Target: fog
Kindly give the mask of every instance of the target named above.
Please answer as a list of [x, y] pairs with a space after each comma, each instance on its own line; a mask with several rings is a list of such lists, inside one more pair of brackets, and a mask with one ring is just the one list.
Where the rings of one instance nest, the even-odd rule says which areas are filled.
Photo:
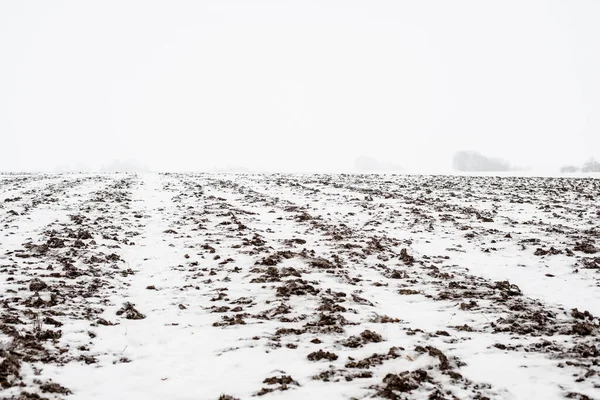
[[600, 1], [577, 1], [326, 1], [62, 1], [0, 1], [0, 171], [110, 170], [119, 165], [133, 165], [142, 170], [199, 171], [360, 172], [366, 156], [368, 170], [451, 171], [455, 152], [473, 151], [533, 170], [556, 170], [565, 165], [582, 165], [592, 157], [600, 160], [600, 23]]

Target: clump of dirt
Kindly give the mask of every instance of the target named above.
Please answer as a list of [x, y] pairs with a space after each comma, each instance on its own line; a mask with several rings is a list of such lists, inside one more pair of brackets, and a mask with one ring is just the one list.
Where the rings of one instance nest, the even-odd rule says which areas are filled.
[[285, 238], [284, 243], [289, 246], [298, 245], [302, 245], [306, 244], [306, 240], [298, 238], [295, 238], [291, 239], [286, 239]]
[[594, 318], [594, 316], [588, 311], [580, 312], [577, 308], [573, 308], [571, 312], [571, 316], [576, 319], [586, 319], [593, 320]]
[[592, 344], [579, 343], [572, 347], [570, 352], [580, 357], [584, 358], [588, 358], [593, 357], [595, 358], [600, 356], [600, 349], [596, 345]]
[[367, 344], [368, 343], [378, 343], [383, 341], [383, 339], [381, 335], [375, 332], [369, 330], [365, 330], [360, 334], [361, 340], [362, 338], [363, 343]]
[[279, 385], [278, 387], [272, 388], [263, 388], [255, 395], [260, 396], [278, 390], [283, 391], [288, 390], [290, 385], [296, 386], [300, 386], [298, 382], [294, 380], [291, 376], [287, 375], [283, 375], [278, 377], [274, 376], [274, 377], [267, 378], [262, 382], [269, 385]]
[[398, 293], [402, 295], [415, 295], [420, 294], [420, 291], [412, 289], [401, 289], [397, 291], [399, 292]]
[[93, 238], [92, 234], [88, 231], [87, 230], [79, 229], [76, 235], [76, 239], [81, 240], [86, 240], [93, 239]]
[[358, 294], [352, 294], [351, 296], [353, 301], [357, 303], [357, 304], [370, 306], [373, 307], [374, 305], [373, 303], [366, 299], [357, 295]]
[[81, 215], [71, 215], [69, 216], [71, 221], [76, 224], [79, 225], [83, 224], [83, 222], [87, 218]]
[[385, 315], [379, 316], [381, 315], [377, 315], [375, 316], [369, 320], [369, 322], [376, 323], [398, 323], [401, 321], [397, 318], [393, 318], [388, 316], [389, 315]]
[[[531, 334], [532, 335], [543, 333], [551, 335], [558, 331], [558, 327], [555, 323], [555, 316], [548, 311], [539, 310], [523, 309], [524, 312], [508, 315], [504, 318], [500, 318], [493, 323], [494, 333], [501, 332], [510, 332], [525, 335]], [[518, 305], [514, 306], [519, 309]]]
[[50, 307], [54, 306], [59, 303], [56, 294], [52, 293], [49, 300], [44, 300], [38, 295], [37, 291], [34, 295], [27, 299], [25, 301], [23, 304], [28, 307], [41, 308]]
[[426, 371], [421, 369], [413, 371], [404, 371], [398, 374], [387, 374], [383, 379], [384, 387], [380, 389], [376, 394], [380, 397], [396, 400], [402, 398], [396, 394], [396, 392], [405, 393], [409, 393], [418, 388], [425, 383], [432, 382], [432, 379]]
[[106, 256], [106, 260], [109, 262], [116, 262], [121, 260], [121, 258], [118, 254], [114, 253], [111, 254]]
[[406, 248], [403, 248], [401, 251], [400, 258], [404, 263], [405, 264], [409, 266], [413, 265], [415, 261], [414, 257], [408, 254], [408, 252]]
[[370, 356], [365, 358], [361, 360], [355, 361], [353, 358], [349, 357], [349, 362], [344, 366], [347, 368], [365, 369], [369, 369], [370, 367], [383, 364], [384, 361], [398, 358], [400, 355], [396, 352], [402, 348], [395, 347], [389, 349], [388, 354], [379, 354], [375, 353]]
[[[277, 282], [281, 281], [281, 278], [289, 276], [300, 277], [301, 275], [295, 268], [291, 267], [286, 267], [279, 269], [274, 266], [269, 266], [265, 269], [261, 271], [264, 273], [260, 276], [251, 280], [251, 283], [256, 283]], [[256, 268], [250, 272], [256, 272], [260, 271], [260, 269]]]
[[600, 269], [600, 257], [593, 257], [595, 258], [589, 257], [584, 257], [586, 258], [582, 258], [583, 268], [586, 269]]
[[115, 314], [119, 316], [125, 314], [126, 319], [135, 320], [144, 319], [145, 315], [140, 312], [134, 307], [135, 305], [129, 302], [127, 302], [123, 304], [122, 308], [117, 311]]
[[34, 279], [30, 280], [29, 287], [30, 291], [34, 291], [35, 292], [40, 291], [45, 289], [49, 286], [39, 278], [32, 278]]
[[244, 238], [243, 241], [243, 245], [246, 246], [253, 246], [259, 248], [263, 246], [267, 243], [259, 234], [255, 233], [251, 239]]
[[55, 327], [59, 327], [63, 325], [62, 323], [58, 321], [51, 317], [48, 316], [44, 318], [43, 323], [45, 324], [54, 325]]
[[361, 338], [357, 336], [350, 336], [350, 337], [342, 341], [341, 342], [342, 346], [352, 348], [356, 348], [361, 347], [363, 346]]
[[[26, 391], [22, 391], [18, 398], [15, 399], [20, 400], [49, 400], [48, 398], [44, 397], [41, 396], [36, 393], [30, 393]], [[13, 399], [12, 397], [11, 400]]]
[[61, 239], [56, 237], [52, 237], [46, 242], [46, 246], [49, 248], [55, 249], [57, 248], [61, 248], [65, 247], [65, 243], [64, 240]]
[[201, 248], [204, 250], [208, 251], [209, 253], [214, 254], [216, 251], [217, 250], [213, 247], [207, 244], [203, 244]]
[[258, 265], [271, 266], [275, 266], [285, 259], [293, 258], [297, 254], [290, 251], [279, 251], [260, 260], [255, 263]]
[[593, 399], [586, 395], [580, 393], [574, 392], [570, 392], [564, 397], [569, 399], [584, 400], [593, 400]]
[[331, 352], [326, 352], [322, 350], [318, 350], [320, 351], [310, 353], [306, 358], [310, 361], [319, 361], [324, 359], [329, 361], [333, 361], [337, 360], [338, 356], [335, 354]]
[[5, 389], [9, 388], [17, 384], [20, 379], [20, 370], [21, 364], [16, 356], [5, 350], [0, 350], [0, 356], [5, 359], [0, 363], [0, 386]]
[[373, 372], [369, 371], [349, 372], [343, 369], [330, 368], [330, 369], [323, 371], [316, 375], [311, 378], [314, 380], [321, 380], [325, 382], [336, 382], [342, 379], [348, 382], [357, 379], [364, 379], [373, 377]]
[[60, 330], [55, 331], [51, 330], [44, 330], [36, 333], [36, 338], [41, 341], [48, 340], [55, 340], [59, 339], [62, 335], [62, 331]]
[[67, 395], [72, 394], [72, 391], [57, 383], [52, 382], [48, 382], [41, 385], [40, 384], [40, 389], [41, 389], [43, 393], [53, 393]]
[[283, 277], [293, 276], [296, 277], [301, 277], [301, 273], [293, 267], [284, 267], [280, 269], [280, 276]]
[[309, 214], [303, 211], [302, 212], [294, 217], [294, 219], [298, 222], [303, 222], [308, 221], [313, 219], [313, 217]]
[[415, 351], [419, 353], [423, 353], [427, 352], [431, 357], [435, 357], [439, 359], [440, 363], [439, 367], [442, 371], [451, 369], [450, 363], [447, 356], [443, 352], [436, 348], [432, 346], [426, 346], [425, 348], [421, 346], [416, 346]]
[[268, 318], [272, 318], [281, 315], [283, 315], [291, 313], [292, 309], [288, 304], [282, 303], [275, 307], [262, 313], [262, 315], [267, 317]]
[[577, 242], [573, 249], [573, 250], [582, 252], [586, 254], [594, 254], [598, 252], [598, 248], [596, 248], [592, 242], [588, 241], [583, 241], [585, 242]]
[[467, 303], [461, 303], [460, 305], [460, 309], [463, 310], [471, 310], [477, 307], [478, 307], [478, 303], [476, 301], [472, 300], [471, 300]]
[[309, 294], [316, 295], [319, 293], [319, 289], [317, 289], [306, 281], [302, 279], [291, 279], [284, 282], [282, 286], [278, 287], [276, 291], [276, 296], [281, 297], [289, 297], [293, 295], [301, 296]]
[[318, 313], [318, 319], [314, 322], [308, 322], [303, 326], [309, 331], [315, 333], [344, 333], [344, 329], [343, 326], [352, 324], [346, 318], [339, 314], [333, 313]]
[[222, 320], [214, 323], [213, 324], [214, 327], [232, 326], [235, 325], [245, 325], [246, 323], [243, 318], [248, 316], [249, 315], [245, 313], [243, 314], [237, 314], [232, 317], [233, 316], [222, 316]]
[[517, 285], [513, 284], [512, 284], [508, 281], [498, 281], [491, 285], [491, 288], [498, 290], [500, 290], [503, 297], [516, 296], [520, 296], [523, 294], [522, 293], [520, 289]]
[[456, 329], [457, 331], [468, 332], [475, 332], [475, 331], [472, 327], [467, 324], [465, 324], [461, 326], [449, 326], [452, 328]]
[[382, 336], [375, 332], [368, 330], [364, 330], [360, 335], [356, 336], [351, 336], [345, 340], [341, 342], [342, 346], [352, 348], [356, 348], [361, 347], [365, 344], [372, 343], [378, 343], [383, 341]]
[[537, 248], [534, 254], [536, 256], [544, 256], [549, 254], [550, 255], [556, 255], [564, 253], [560, 250], [558, 250], [553, 247], [549, 248], [551, 249], [546, 250], [542, 248]]
[[322, 269], [334, 269], [339, 267], [334, 264], [328, 260], [323, 258], [315, 258], [308, 260], [308, 264], [312, 267]]
[[575, 323], [572, 327], [572, 332], [573, 334], [577, 334], [583, 336], [593, 335], [595, 330], [594, 325], [591, 324], [586, 322], [577, 322], [579, 323]]
[[409, 276], [406, 271], [402, 270], [389, 270], [385, 275], [387, 278], [392, 279], [407, 279], [410, 277]]
[[305, 333], [306, 333], [306, 329], [286, 328], [280, 328], [276, 330], [275, 335], [275, 336], [294, 335], [301, 335]]
[[271, 385], [279, 384], [280, 385], [294, 385], [299, 386], [298, 382], [294, 380], [291, 376], [287, 375], [282, 375], [278, 377], [276, 377], [276, 376], [268, 378], [266, 378], [263, 382], [263, 383]]
[[[346, 308], [339, 304], [345, 302], [345, 298], [343, 298], [347, 295], [343, 292], [343, 296], [336, 294], [332, 297], [324, 296], [321, 297], [321, 305], [317, 309], [317, 311], [342, 312], [346, 312], [347, 310]], [[325, 293], [333, 294], [329, 288]]]

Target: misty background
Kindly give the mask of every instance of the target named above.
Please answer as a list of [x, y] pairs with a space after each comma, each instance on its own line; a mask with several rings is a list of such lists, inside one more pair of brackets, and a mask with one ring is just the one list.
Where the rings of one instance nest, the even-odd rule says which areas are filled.
[[118, 170], [123, 168], [166, 171], [391, 172], [406, 171], [445, 172], [457, 167], [457, 154], [472, 154], [462, 165], [474, 165], [473, 153], [508, 166], [508, 170], [557, 170], [570, 165], [578, 169], [600, 153], [600, 2], [594, 0], [562, 1], [350, 1], [226, 1], [37, 1], [0, 1], [0, 171]]

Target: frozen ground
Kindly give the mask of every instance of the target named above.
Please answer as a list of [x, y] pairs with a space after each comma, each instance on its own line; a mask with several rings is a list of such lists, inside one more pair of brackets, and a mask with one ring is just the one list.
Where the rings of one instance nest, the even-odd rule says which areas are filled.
[[71, 175], [0, 175], [0, 399], [245, 399], [257, 396], [272, 399], [467, 399], [600, 399], [599, 359], [600, 272], [600, 180], [584, 179], [344, 175], [219, 175], [215, 174]]

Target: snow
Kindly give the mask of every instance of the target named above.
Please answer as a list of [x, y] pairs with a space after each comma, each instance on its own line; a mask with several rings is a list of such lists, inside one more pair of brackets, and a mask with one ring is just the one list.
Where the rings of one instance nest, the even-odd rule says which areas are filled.
[[[34, 392], [47, 399], [218, 399], [223, 393], [243, 400], [258, 394], [274, 399], [399, 397], [420, 399], [435, 398], [560, 399], [571, 393], [600, 398], [597, 354], [584, 354], [580, 348], [597, 349], [600, 306], [597, 268], [584, 268], [596, 255], [574, 250], [578, 241], [597, 241], [600, 182], [580, 179], [355, 175], [144, 174], [107, 174], [31, 175], [0, 180], [0, 292], [5, 305], [0, 323], [0, 361], [17, 356], [20, 372], [6, 377], [3, 399]], [[386, 391], [385, 375], [423, 370], [428, 377], [405, 391]], [[58, 338], [42, 338], [35, 328], [36, 314], [59, 321], [62, 326], [42, 321], [42, 331], [61, 332]], [[31, 306], [37, 295], [28, 288], [33, 276], [49, 284], [38, 296], [47, 303]], [[118, 312], [128, 302], [145, 317], [130, 320]], [[310, 361], [306, 356], [319, 350], [335, 353], [337, 359]], [[381, 358], [365, 369], [348, 364], [375, 355]], [[270, 384], [264, 379], [289, 375], [297, 384]], [[38, 250], [30, 245], [49, 243], [51, 238], [64, 240], [64, 245]], [[44, 383], [56, 382], [72, 394], [51, 393]], [[366, 330], [381, 335], [381, 340], [360, 339]], [[561, 250], [558, 254], [535, 255], [537, 248]], [[87, 230], [94, 236], [76, 243], [80, 230]], [[588, 310], [593, 316], [575, 317], [571, 309]], [[572, 331], [579, 322], [591, 329], [585, 334]], [[359, 339], [357, 346], [345, 346], [353, 336]], [[298, 280], [303, 289], [294, 291], [293, 280]], [[329, 370], [329, 379], [314, 378]], [[57, 304], [49, 303], [53, 293]]]

